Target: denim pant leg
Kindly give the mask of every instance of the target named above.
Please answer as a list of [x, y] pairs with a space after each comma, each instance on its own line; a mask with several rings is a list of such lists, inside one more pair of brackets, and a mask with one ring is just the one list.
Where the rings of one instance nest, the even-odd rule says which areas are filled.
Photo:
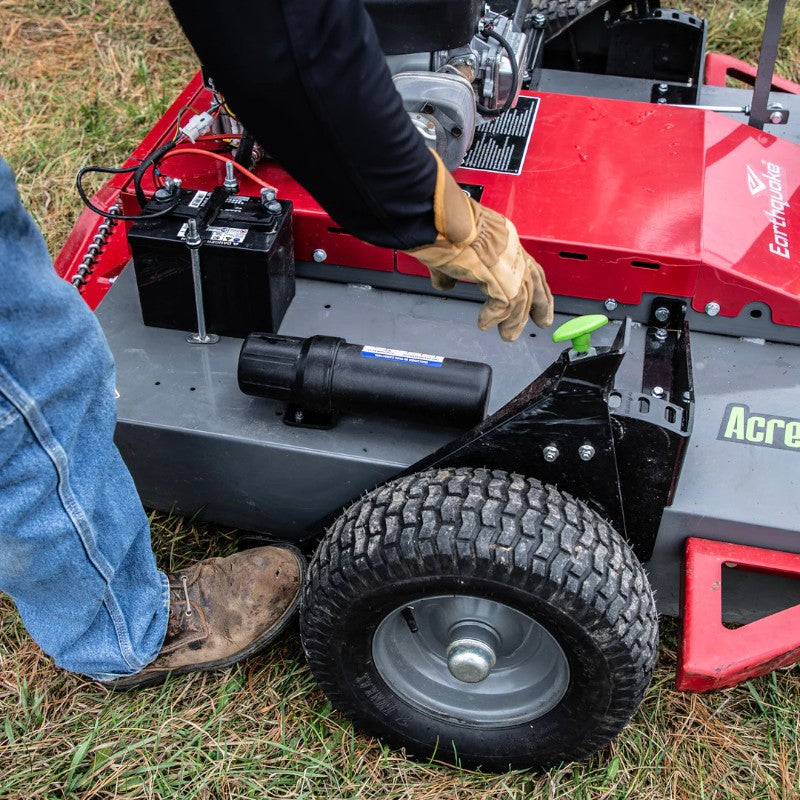
[[41, 235], [21, 205], [9, 166], [0, 158], [0, 590], [12, 597], [31, 636], [61, 667], [102, 680], [135, 673], [155, 658], [165, 635], [169, 602], [167, 578], [157, 570], [151, 547], [149, 525], [130, 476], [112, 440], [116, 421], [113, 360], [99, 325], [73, 286], [56, 276]]

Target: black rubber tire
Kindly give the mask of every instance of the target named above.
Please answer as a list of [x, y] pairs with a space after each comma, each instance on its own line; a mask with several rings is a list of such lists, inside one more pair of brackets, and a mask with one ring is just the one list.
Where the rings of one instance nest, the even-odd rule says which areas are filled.
[[[390, 481], [347, 509], [324, 537], [310, 565], [301, 605], [301, 634], [311, 670], [333, 705], [366, 731], [412, 754], [496, 770], [546, 766], [585, 758], [612, 741], [636, 712], [650, 683], [657, 652], [659, 622], [647, 577], [632, 551], [612, 527], [582, 503], [536, 480], [485, 469], [437, 469]], [[449, 593], [489, 597], [519, 609], [546, 627], [559, 643], [569, 661], [570, 681], [564, 697], [552, 710], [538, 719], [497, 729], [449, 721], [409, 706], [386, 685], [373, 663], [371, 645], [374, 632], [384, 617], [406, 601]]]
[[599, 6], [606, 5], [611, 0], [533, 0], [531, 13], [543, 13], [547, 20], [545, 41], [549, 42], [564, 30], [573, 24], [586, 14], [592, 12]]

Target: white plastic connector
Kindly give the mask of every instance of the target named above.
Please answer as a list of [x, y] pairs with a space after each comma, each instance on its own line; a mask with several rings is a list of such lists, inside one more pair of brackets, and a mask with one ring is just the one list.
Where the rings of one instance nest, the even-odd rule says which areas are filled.
[[214, 121], [212, 115], [208, 112], [202, 112], [191, 117], [187, 123], [180, 128], [180, 133], [187, 136], [193, 144], [198, 137], [207, 133], [211, 130]]

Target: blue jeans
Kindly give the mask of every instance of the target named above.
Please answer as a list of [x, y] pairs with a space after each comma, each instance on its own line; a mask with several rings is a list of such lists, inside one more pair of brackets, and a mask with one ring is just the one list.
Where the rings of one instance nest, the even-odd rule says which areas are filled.
[[165, 635], [169, 598], [167, 578], [157, 570], [150, 543], [149, 525], [130, 476], [112, 440], [116, 421], [114, 362], [97, 321], [74, 287], [56, 276], [41, 235], [21, 205], [10, 167], [0, 158], [0, 590], [12, 597], [32, 638], [62, 667], [103, 681], [137, 672], [156, 657]]

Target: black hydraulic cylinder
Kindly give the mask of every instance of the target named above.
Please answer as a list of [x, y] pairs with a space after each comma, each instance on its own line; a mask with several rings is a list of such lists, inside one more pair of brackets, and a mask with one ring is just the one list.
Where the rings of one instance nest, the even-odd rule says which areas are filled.
[[330, 427], [339, 413], [363, 412], [393, 416], [411, 416], [444, 422], [453, 427], [471, 427], [481, 421], [485, 415], [491, 383], [491, 367], [487, 364], [381, 347], [348, 343], [342, 338], [323, 336], [303, 338], [267, 333], [251, 333], [244, 342], [239, 356], [238, 379], [240, 389], [247, 394], [286, 401], [290, 407], [285, 420], [290, 423]]

